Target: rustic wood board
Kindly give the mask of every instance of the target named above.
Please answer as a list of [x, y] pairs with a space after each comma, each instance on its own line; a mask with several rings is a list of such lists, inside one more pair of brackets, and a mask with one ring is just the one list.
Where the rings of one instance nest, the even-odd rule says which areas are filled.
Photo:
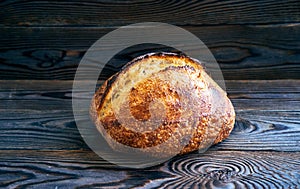
[[[198, 187], [209, 188], [213, 187], [242, 188], [297, 188], [300, 184], [300, 95], [300, 80], [236, 81], [226, 81], [227, 91], [236, 109], [237, 117], [235, 128], [229, 138], [223, 142], [213, 147], [207, 152], [203, 154], [194, 153], [174, 158], [166, 163], [150, 168], [139, 170], [119, 168], [103, 160], [90, 150], [81, 137], [77, 129], [72, 113], [71, 103], [72, 81], [1, 80], [0, 86], [0, 187], [60, 188], [87, 187], [101, 188], [156, 187]], [[84, 94], [76, 95], [81, 98]], [[89, 81], [82, 81], [83, 85]]]
[[107, 163], [92, 152], [86, 150], [44, 151], [39, 151], [29, 150], [21, 151], [10, 150], [6, 151], [1, 151], [0, 160], [0, 187], [21, 188], [27, 187], [32, 188], [141, 188], [214, 188], [297, 188], [300, 184], [300, 152], [291, 153], [279, 152], [251, 151], [247, 152], [243, 151], [216, 151], [210, 150], [204, 154], [190, 154], [183, 156], [174, 158], [163, 164], [150, 168], [138, 170], [132, 169], [116, 168], [112, 165]]
[[[213, 54], [220, 65], [223, 75], [226, 80], [269, 79], [300, 79], [300, 24], [294, 23], [295, 24], [264, 25], [196, 26], [187, 26], [183, 28], [193, 33], [206, 44]], [[72, 80], [80, 61], [85, 53], [91, 45], [104, 35], [117, 28], [115, 27], [1, 27], [0, 32], [1, 36], [0, 41], [0, 79], [45, 79], [43, 80], [55, 79]], [[102, 80], [108, 77], [121, 68], [121, 66], [139, 55], [149, 52], [158, 51], [172, 51], [172, 48], [151, 44], [145, 44], [127, 49], [117, 54], [107, 66], [101, 76]], [[119, 44], [113, 42], [112, 47]], [[182, 41], [183, 45], [187, 42]]]
[[5, 10], [0, 13], [0, 24], [7, 26], [76, 26], [80, 25], [97, 26], [119, 26], [139, 22], [147, 22], [151, 21], [162, 22], [179, 25], [209, 25], [232, 24], [264, 24], [269, 23], [273, 24], [298, 22], [300, 18], [300, 2], [296, 0], [275, 0], [253, 1], [236, 0], [224, 1], [191, 1], [187, 0], [173, 1], [159, 1], [151, 0], [137, 1], [133, 0], [121, 1], [96, 0], [82, 1], [75, 0], [67, 1], [28, 1], [14, 0], [12, 1], [2, 1], [0, 5], [1, 10]]

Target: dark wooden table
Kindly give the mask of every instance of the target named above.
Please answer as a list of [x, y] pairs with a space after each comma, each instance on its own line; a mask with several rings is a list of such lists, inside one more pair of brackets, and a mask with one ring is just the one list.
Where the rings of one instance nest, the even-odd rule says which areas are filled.
[[[88, 1], [21, 1], [0, 1], [0, 176], [0, 188], [185, 188], [300, 188], [300, 182], [300, 1], [194, 1], [117, 1], [113, 2], [92, 0]], [[160, 165], [145, 169], [128, 169], [118, 167], [103, 160], [90, 150], [81, 137], [74, 120], [72, 109], [72, 82], [79, 62], [86, 51], [98, 38], [122, 25], [146, 21], [157, 21], [181, 26], [199, 37], [210, 49], [220, 64], [226, 82], [227, 92], [233, 103], [237, 116], [234, 130], [227, 140], [214, 146], [203, 154], [193, 153], [176, 157]], [[138, 55], [148, 51], [168, 49], [149, 43], [146, 48], [138, 46], [119, 54], [100, 77], [100, 82], [119, 69], [121, 65]]]

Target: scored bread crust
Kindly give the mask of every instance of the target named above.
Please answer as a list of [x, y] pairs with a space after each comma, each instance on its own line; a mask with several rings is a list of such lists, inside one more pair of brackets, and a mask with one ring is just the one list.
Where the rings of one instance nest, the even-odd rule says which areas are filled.
[[[208, 76], [203, 67], [198, 61], [189, 57], [172, 53], [152, 53], [137, 58], [125, 65], [120, 72], [117, 73], [104, 82], [102, 86], [96, 91], [91, 103], [90, 115], [98, 130], [104, 137], [112, 148], [118, 151], [124, 151], [123, 145], [138, 149], [150, 155], [163, 157], [172, 154], [174, 150], [185, 142], [180, 152], [182, 154], [197, 150], [204, 150], [213, 144], [220, 142], [229, 136], [234, 124], [235, 114], [233, 107], [225, 92]], [[128, 99], [129, 107], [121, 105], [114, 109], [112, 103], [113, 100], [118, 101], [118, 97], [113, 99], [114, 88], [128, 88], [129, 85], [130, 91]], [[190, 93], [182, 98], [179, 94], [187, 94], [184, 90], [185, 86], [172, 85], [160, 78], [170, 78], [172, 82], [176, 81], [176, 74], [186, 74], [188, 83], [192, 83], [193, 88], [186, 87]], [[154, 129], [148, 129], [139, 124], [163, 113], [165, 111], [165, 117], [161, 123]], [[182, 106], [189, 106], [192, 110], [193, 115], [197, 121], [196, 126], [189, 125], [183, 126], [181, 118], [187, 109]], [[135, 129], [129, 128], [130, 119], [125, 116], [125, 122], [120, 123], [116, 115], [116, 111], [124, 112], [124, 108], [140, 123], [135, 125]], [[155, 112], [150, 112], [149, 106], [151, 102], [158, 99], [161, 101], [165, 109], [162, 110], [158, 107], [154, 106]], [[132, 86], [127, 83], [138, 79], [143, 78]], [[160, 145], [171, 139], [173, 141], [167, 145]], [[189, 132], [191, 136], [188, 139], [185, 134]], [[143, 74], [149, 75], [144, 79]], [[189, 102], [180, 102], [184, 100]]]

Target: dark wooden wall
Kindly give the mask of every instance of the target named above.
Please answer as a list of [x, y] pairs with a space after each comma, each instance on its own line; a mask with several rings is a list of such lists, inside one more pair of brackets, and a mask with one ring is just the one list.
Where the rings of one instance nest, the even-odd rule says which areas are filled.
[[[256, 1], [246, 0], [216, 1], [212, 0], [196, 1], [183, 0], [177, 1], [150, 0], [136, 1], [85, 0], [59, 1], [46, 1], [13, 0], [0, 2], [0, 163], [0, 188], [118, 188], [141, 187], [147, 188], [158, 187], [178, 188], [182, 187], [209, 188], [300, 188], [300, 23], [300, 0], [268, 0]], [[219, 63], [226, 81], [227, 92], [234, 105], [237, 116], [234, 130], [227, 140], [211, 148], [204, 154], [195, 153], [176, 157], [166, 163], [142, 170], [136, 170], [116, 167], [100, 158], [86, 145], [77, 129], [72, 112], [72, 82], [78, 64], [89, 47], [100, 37], [121, 26], [134, 23], [147, 21], [163, 22], [180, 26], [196, 35], [208, 46]], [[123, 63], [146, 51], [157, 50], [157, 46], [148, 45], [146, 50], [143, 45], [131, 51], [127, 51], [115, 57], [113, 66], [109, 66], [100, 79], [104, 79], [119, 69]], [[166, 50], [163, 46], [158, 50]], [[76, 94], [80, 99], [82, 94]]]

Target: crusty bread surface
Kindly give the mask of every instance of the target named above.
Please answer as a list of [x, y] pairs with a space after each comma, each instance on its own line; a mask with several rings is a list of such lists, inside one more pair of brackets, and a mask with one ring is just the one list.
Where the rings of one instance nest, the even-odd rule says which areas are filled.
[[206, 72], [200, 62], [187, 56], [170, 53], [154, 53], [139, 57], [130, 62], [119, 72], [114, 75], [104, 82], [102, 86], [96, 91], [91, 103], [90, 115], [98, 130], [114, 150], [121, 151], [127, 151], [124, 146], [138, 150], [149, 155], [163, 157], [172, 155], [174, 152], [182, 154], [197, 150], [205, 150], [213, 144], [220, 142], [228, 137], [234, 125], [235, 117], [234, 109], [225, 91], [217, 85]]

